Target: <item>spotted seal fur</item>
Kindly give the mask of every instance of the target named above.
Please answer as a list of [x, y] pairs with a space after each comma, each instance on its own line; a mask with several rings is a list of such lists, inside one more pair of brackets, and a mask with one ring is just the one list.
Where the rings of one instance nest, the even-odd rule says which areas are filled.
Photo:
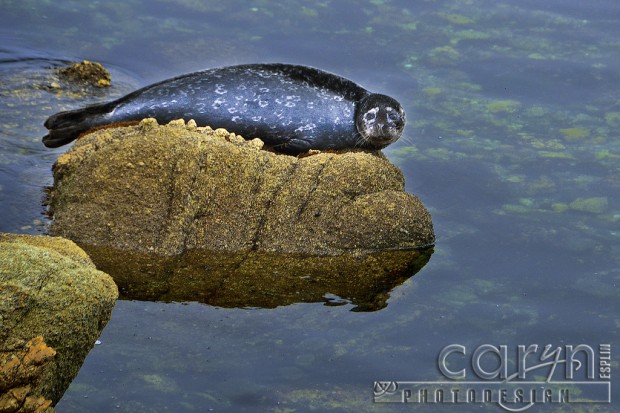
[[135, 122], [151, 117], [163, 124], [175, 119], [194, 120], [200, 126], [223, 128], [249, 139], [258, 137], [279, 153], [297, 154], [312, 150], [380, 149], [399, 139], [405, 124], [405, 114], [401, 105], [394, 99], [385, 95], [372, 93], [348, 79], [312, 67], [284, 64], [246, 64], [212, 69], [183, 75], [142, 88], [114, 101], [58, 113], [48, 118], [44, 125], [50, 131], [42, 140], [47, 147], [57, 147], [67, 144], [92, 129], [120, 123]]

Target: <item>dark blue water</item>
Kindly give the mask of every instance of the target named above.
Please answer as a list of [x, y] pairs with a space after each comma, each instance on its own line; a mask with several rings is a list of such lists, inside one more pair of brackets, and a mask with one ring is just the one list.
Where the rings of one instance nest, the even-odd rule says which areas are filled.
[[[262, 411], [280, 412], [419, 411], [503, 411], [496, 405], [423, 406], [373, 404], [372, 393], [374, 380], [430, 381], [444, 379], [437, 368], [437, 354], [448, 344], [463, 344], [470, 352], [482, 344], [505, 345], [514, 353], [518, 345], [617, 345], [620, 341], [620, 135], [620, 5], [614, 1], [394, 1], [214, 2], [132, 0], [121, 2], [0, 2], [0, 231], [37, 234], [45, 231], [44, 189], [51, 184], [51, 163], [66, 149], [48, 150], [40, 145], [44, 118], [57, 111], [108, 99], [149, 83], [192, 70], [238, 63], [279, 61], [316, 66], [348, 77], [371, 90], [392, 95], [404, 104], [409, 121], [404, 137], [385, 152], [405, 173], [408, 191], [417, 194], [432, 213], [438, 242], [432, 260], [420, 273], [393, 291], [385, 309], [370, 313], [351, 312], [352, 306], [329, 307], [318, 304], [301, 304], [271, 309], [220, 309], [201, 304], [172, 304], [120, 301], [100, 340], [57, 408], [57, 412]], [[100, 61], [112, 71], [114, 88], [85, 96], [59, 94], [46, 90], [47, 68], [69, 60]], [[528, 411], [553, 412], [615, 412], [620, 403], [605, 404], [539, 404]]]

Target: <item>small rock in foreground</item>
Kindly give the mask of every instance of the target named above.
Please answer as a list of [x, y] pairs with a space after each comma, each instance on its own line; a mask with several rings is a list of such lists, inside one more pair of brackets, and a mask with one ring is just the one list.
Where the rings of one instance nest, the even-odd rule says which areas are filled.
[[[21, 360], [24, 368], [38, 371], [28, 383], [17, 379], [21, 376], [12, 376], [17, 388], [28, 387], [27, 395], [33, 399], [39, 396], [54, 403], [58, 401], [77, 373], [87, 355], [109, 319], [118, 294], [117, 288], [110, 276], [96, 269], [86, 254], [71, 241], [60, 238], [7, 234], [0, 234], [0, 354], [7, 357], [7, 363], [0, 370], [4, 372], [13, 371], [11, 365]], [[45, 368], [38, 370], [39, 362], [45, 364]], [[7, 379], [3, 385], [13, 388]], [[41, 340], [35, 342], [31, 340], [39, 336]], [[31, 355], [32, 349], [38, 350]]]

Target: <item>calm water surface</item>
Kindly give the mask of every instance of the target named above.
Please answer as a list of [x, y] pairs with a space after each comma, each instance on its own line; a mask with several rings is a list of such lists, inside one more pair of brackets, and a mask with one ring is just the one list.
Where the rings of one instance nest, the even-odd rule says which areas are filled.
[[[54, 112], [115, 97], [157, 80], [202, 68], [258, 61], [278, 61], [313, 65], [348, 77], [372, 90], [392, 95], [405, 105], [409, 121], [404, 137], [385, 152], [405, 172], [408, 190], [418, 195], [432, 213], [438, 241], [431, 261], [420, 273], [392, 291], [387, 308], [369, 313], [351, 312], [352, 305], [299, 304], [271, 309], [223, 309], [195, 303], [184, 304], [119, 301], [101, 338], [57, 408], [57, 412], [266, 411], [276, 412], [503, 411], [496, 405], [425, 406], [372, 404], [373, 380], [441, 381], [436, 355], [448, 344], [463, 344], [470, 352], [482, 344], [509, 346], [512, 372], [517, 345], [599, 345], [620, 343], [620, 138], [620, 5], [615, 1], [404, 1], [375, 0], [363, 1], [155, 1], [133, 0], [99, 2], [0, 1], [0, 231], [36, 234], [45, 233], [44, 189], [52, 183], [50, 165], [65, 149], [47, 150], [40, 143], [45, 118]], [[63, 93], [49, 88], [49, 68], [81, 59], [100, 61], [113, 72], [114, 88], [89, 94]], [[530, 411], [561, 412], [615, 412], [620, 403], [605, 404], [549, 404], [534, 406]], [[547, 375], [542, 369], [527, 377], [538, 381]], [[619, 386], [611, 385], [616, 401]]]

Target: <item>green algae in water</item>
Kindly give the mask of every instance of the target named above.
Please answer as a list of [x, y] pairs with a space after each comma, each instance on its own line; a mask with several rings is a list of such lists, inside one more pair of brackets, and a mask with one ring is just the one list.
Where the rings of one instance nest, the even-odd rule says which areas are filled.
[[417, 24], [414, 22], [410, 22], [412, 23], [407, 23], [399, 24], [398, 27], [406, 31], [413, 31], [417, 29]]
[[548, 193], [555, 189], [556, 185], [554, 181], [548, 176], [544, 175], [530, 182], [527, 187], [527, 193], [537, 193], [541, 192]]
[[610, 126], [616, 127], [620, 127], [620, 112], [609, 112], [605, 114], [605, 119], [606, 123]]
[[522, 183], [525, 181], [525, 177], [521, 175], [507, 175], [509, 176], [505, 176], [504, 179], [506, 182], [515, 183]]
[[473, 91], [476, 92], [481, 91], [482, 87], [480, 85], [468, 82], [460, 82], [459, 84], [459, 88], [465, 90]]
[[459, 25], [464, 25], [473, 24], [475, 21], [471, 18], [463, 15], [457, 14], [453, 14], [439, 13], [439, 16], [452, 24]]
[[154, 387], [158, 392], [167, 393], [172, 393], [178, 391], [178, 387], [176, 383], [171, 379], [158, 374], [146, 374], [142, 376], [142, 380], [149, 385]]
[[487, 104], [486, 107], [491, 113], [512, 113], [516, 111], [521, 105], [519, 102], [511, 100], [501, 100], [493, 102]]
[[490, 38], [490, 34], [470, 29], [471, 30], [467, 30], [459, 31], [454, 33], [454, 37], [451, 38], [450, 43], [454, 46], [462, 41], [471, 40], [486, 40]]
[[574, 156], [569, 153], [552, 151], [540, 151], [539, 150], [538, 155], [543, 158], [554, 159], [561, 159], [574, 160], [575, 158]]
[[530, 59], [538, 60], [542, 60], [546, 59], [546, 57], [539, 53], [532, 53], [527, 56]]
[[553, 203], [551, 206], [552, 211], [557, 213], [561, 213], [566, 212], [570, 208], [568, 204], [564, 203]]
[[525, 113], [530, 116], [535, 117], [539, 117], [544, 116], [547, 114], [547, 110], [544, 108], [540, 106], [532, 106], [527, 109]]
[[554, 139], [537, 139], [526, 134], [520, 136], [524, 137], [522, 138], [529, 140], [530, 145], [535, 148], [540, 149], [552, 150], [557, 151], [566, 150], [566, 146], [558, 140]]
[[446, 63], [452, 61], [458, 60], [461, 54], [454, 48], [450, 46], [443, 46], [441, 47], [437, 47], [433, 49], [429, 52], [429, 57], [431, 61], [436, 64]]
[[580, 127], [574, 127], [568, 128], [560, 129], [560, 132], [566, 140], [579, 140], [590, 136], [590, 132], [588, 129]]
[[599, 214], [603, 213], [607, 210], [608, 206], [608, 197], [592, 197], [590, 198], [578, 198], [569, 204], [570, 208], [577, 211], [590, 213], [595, 214]]
[[616, 160], [620, 159], [620, 155], [612, 153], [608, 150], [601, 150], [596, 153], [596, 159], [599, 160]]
[[443, 93], [445, 91], [441, 88], [435, 87], [431, 87], [423, 89], [423, 93], [428, 96], [431, 97], [435, 97]]
[[531, 199], [520, 199], [518, 204], [506, 204], [502, 206], [502, 210], [508, 213], [524, 214], [530, 212], [534, 209], [534, 201]]
[[302, 13], [304, 16], [311, 17], [318, 17], [319, 14], [317, 10], [304, 6], [302, 8]]

